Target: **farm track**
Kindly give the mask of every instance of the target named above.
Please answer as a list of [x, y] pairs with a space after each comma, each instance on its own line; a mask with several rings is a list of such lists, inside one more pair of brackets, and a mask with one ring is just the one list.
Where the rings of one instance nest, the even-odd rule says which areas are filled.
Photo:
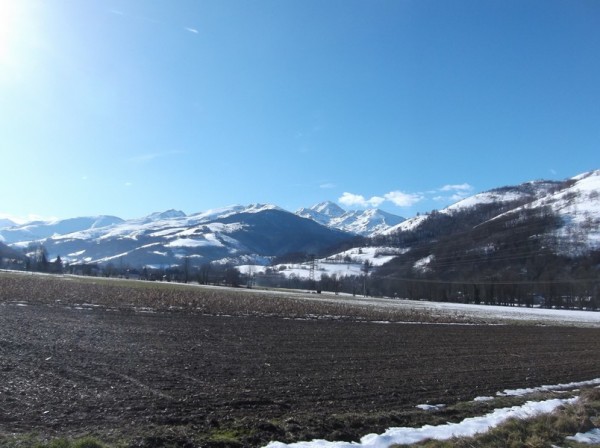
[[[345, 319], [284, 319], [282, 315], [246, 315], [253, 302], [245, 299], [241, 315], [222, 316], [194, 310], [139, 312], [132, 306], [75, 306], [70, 301], [56, 302], [51, 290], [45, 297], [41, 287], [26, 305], [8, 300], [9, 287], [0, 289], [0, 446], [15, 434], [37, 434], [42, 438], [91, 434], [111, 443], [126, 441], [130, 447], [261, 446], [272, 440], [289, 441], [317, 438], [356, 440], [369, 432], [382, 432], [389, 426], [419, 425], [429, 421], [431, 414], [415, 410], [414, 405], [430, 402], [450, 404], [507, 389], [586, 380], [600, 377], [600, 328], [520, 326], [386, 324]], [[63, 296], [76, 295], [79, 302], [105, 303], [94, 295], [106, 289], [89, 289], [77, 284], [77, 295], [63, 289]], [[14, 299], [24, 300], [24, 288]], [[443, 414], [444, 421], [458, 416]], [[177, 300], [164, 293], [170, 304]], [[226, 311], [236, 311], [232, 301]]]

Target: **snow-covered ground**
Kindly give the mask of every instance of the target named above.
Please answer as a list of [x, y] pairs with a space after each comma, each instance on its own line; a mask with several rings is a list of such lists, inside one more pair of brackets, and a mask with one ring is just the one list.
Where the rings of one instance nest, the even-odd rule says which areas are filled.
[[295, 448], [387, 448], [396, 444], [412, 444], [421, 442], [428, 439], [447, 440], [456, 437], [472, 437], [478, 434], [484, 433], [512, 418], [524, 419], [551, 412], [561, 406], [573, 403], [578, 399], [553, 399], [537, 402], [529, 401], [523, 405], [497, 409], [490, 413], [483, 416], [466, 418], [459, 423], [450, 423], [434, 426], [428, 425], [418, 428], [402, 427], [389, 429], [381, 435], [371, 434], [362, 437], [360, 442], [333, 442], [322, 440], [315, 440], [308, 442], [300, 442], [289, 444], [285, 444], [278, 442], [273, 442], [267, 445], [268, 448], [282, 448], [286, 447]]
[[556, 309], [496, 306], [454, 303], [407, 300], [402, 299], [353, 297], [348, 295], [332, 296], [325, 295], [317, 299], [307, 295], [306, 300], [325, 300], [337, 302], [343, 301], [348, 304], [352, 305], [383, 308], [390, 308], [419, 310], [434, 315], [446, 316], [450, 315], [466, 317], [471, 317], [475, 319], [532, 321], [550, 324], [555, 323], [592, 326], [600, 326], [600, 312]]
[[574, 436], [567, 437], [567, 441], [568, 440], [574, 441], [580, 443], [589, 444], [600, 445], [600, 428], [595, 428], [585, 433], [578, 433]]
[[[365, 247], [361, 248], [353, 248], [325, 258], [315, 260], [315, 279], [318, 280], [324, 275], [330, 276], [335, 275], [339, 277], [348, 276], [359, 276], [363, 274], [363, 269], [365, 261], [369, 262], [370, 266], [376, 267], [381, 266], [399, 255], [408, 251], [408, 249], [402, 249], [386, 247]], [[311, 267], [309, 262], [304, 263], [285, 263], [269, 267], [258, 265], [242, 265], [237, 267], [242, 274], [265, 273], [268, 268], [284, 275], [288, 278], [294, 276], [300, 279], [309, 279]]]
[[[382, 434], [370, 434], [361, 438], [360, 442], [341, 442], [321, 440], [317, 440], [287, 444], [279, 442], [271, 442], [267, 448], [379, 448], [388, 448], [393, 445], [418, 443], [428, 439], [441, 440], [448, 440], [456, 437], [460, 438], [469, 437], [484, 433], [491, 429], [500, 425], [510, 419], [525, 419], [552, 412], [558, 408], [576, 402], [579, 398], [569, 398], [567, 399], [550, 399], [542, 401], [528, 401], [523, 405], [496, 409], [486, 415], [467, 418], [458, 423], [449, 423], [435, 426], [427, 425], [417, 428], [406, 427], [390, 428]], [[565, 384], [526, 389], [519, 389], [511, 391], [498, 392], [499, 396], [514, 395], [523, 395], [539, 391], [560, 390], [571, 390], [579, 386], [600, 384], [600, 378], [594, 380], [577, 383]], [[585, 443], [600, 443], [600, 429], [595, 429], [587, 433], [579, 433], [567, 439]]]

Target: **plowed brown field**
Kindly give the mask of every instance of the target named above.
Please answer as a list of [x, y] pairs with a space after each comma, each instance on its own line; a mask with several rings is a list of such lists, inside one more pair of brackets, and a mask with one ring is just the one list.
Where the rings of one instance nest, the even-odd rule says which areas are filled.
[[289, 441], [316, 438], [356, 439], [365, 434], [392, 426], [411, 424], [408, 411], [423, 403], [451, 403], [512, 388], [600, 378], [600, 330], [588, 328], [382, 323], [252, 316], [219, 316], [185, 311], [143, 312], [99, 306], [71, 306], [30, 302], [26, 305], [6, 301], [0, 304], [0, 435], [35, 433], [46, 437], [94, 434], [105, 440], [127, 440], [131, 446], [259, 446], [271, 440]]

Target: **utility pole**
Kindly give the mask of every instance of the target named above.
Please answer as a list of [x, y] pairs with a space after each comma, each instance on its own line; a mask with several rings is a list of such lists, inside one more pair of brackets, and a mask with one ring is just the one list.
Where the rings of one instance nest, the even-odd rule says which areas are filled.
[[310, 285], [312, 289], [316, 289], [315, 273], [317, 262], [314, 254], [309, 254], [309, 277]]

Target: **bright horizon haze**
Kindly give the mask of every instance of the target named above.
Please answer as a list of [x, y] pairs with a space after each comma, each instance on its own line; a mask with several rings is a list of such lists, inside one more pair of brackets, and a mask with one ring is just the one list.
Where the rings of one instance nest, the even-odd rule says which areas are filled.
[[595, 0], [328, 0], [324, 1], [160, 0], [0, 0], [0, 161], [2, 165], [0, 217], [70, 217], [107, 214], [129, 219], [172, 208], [190, 214], [233, 204], [272, 203], [291, 211], [330, 199], [348, 210], [374, 206], [405, 217], [444, 207], [468, 195], [498, 187], [539, 179], [561, 180], [600, 167], [600, 4]]

